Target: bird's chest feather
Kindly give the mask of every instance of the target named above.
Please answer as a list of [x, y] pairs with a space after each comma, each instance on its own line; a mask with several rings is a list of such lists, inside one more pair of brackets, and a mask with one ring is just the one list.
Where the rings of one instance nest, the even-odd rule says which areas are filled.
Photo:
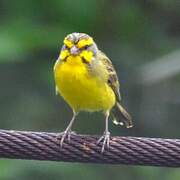
[[[63, 63], [60, 65], [56, 67], [55, 76], [57, 86], [60, 93], [68, 103], [72, 106], [77, 109], [85, 109], [94, 110], [92, 109], [98, 110], [102, 108], [102, 104], [109, 104], [109, 99], [113, 99], [114, 102], [114, 94], [107, 84], [98, 77], [93, 75], [88, 69], [85, 64], [79, 62], [73, 65], [69, 62], [70, 63]], [[110, 103], [113, 104], [113, 102]]]
[[[88, 70], [85, 64], [84, 64], [78, 59], [72, 59], [75, 61], [65, 63], [60, 65], [57, 74], [57, 78], [59, 82], [58, 85], [60, 89], [60, 91], [66, 91], [68, 94], [69, 90], [71, 93], [73, 90], [73, 95], [76, 91], [76, 93], [80, 93], [90, 86], [89, 81], [90, 78]], [[92, 82], [92, 77], [91, 80]]]
[[92, 92], [95, 87], [97, 91], [97, 87], [100, 86], [99, 82], [96, 81], [98, 81], [97, 78], [93, 77], [90, 73], [86, 64], [83, 63], [80, 59], [81, 58], [75, 58], [63, 63], [57, 67], [56, 74], [56, 83], [59, 90], [62, 95], [68, 98], [77, 98], [81, 99], [84, 95], [85, 96], [90, 98], [92, 96]]

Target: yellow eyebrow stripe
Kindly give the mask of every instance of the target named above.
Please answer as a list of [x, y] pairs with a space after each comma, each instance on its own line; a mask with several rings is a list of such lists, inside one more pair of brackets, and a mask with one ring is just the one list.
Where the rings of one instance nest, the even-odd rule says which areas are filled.
[[74, 44], [70, 41], [66, 39], [64, 39], [64, 44], [69, 48], [71, 48], [73, 45]]
[[78, 42], [77, 47], [80, 48], [84, 47], [84, 46], [93, 44], [93, 39], [91, 38], [87, 38], [89, 39], [83, 39]]

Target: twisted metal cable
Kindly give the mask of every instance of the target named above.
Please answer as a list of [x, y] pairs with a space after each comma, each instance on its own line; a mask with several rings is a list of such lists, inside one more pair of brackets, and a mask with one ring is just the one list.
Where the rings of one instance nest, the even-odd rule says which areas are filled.
[[75, 162], [100, 163], [116, 164], [139, 165], [163, 166], [170, 167], [180, 167], [180, 139], [168, 139], [152, 138], [130, 137], [111, 137], [110, 146], [109, 150], [105, 149], [105, 153], [101, 154], [101, 148], [102, 144], [97, 145], [96, 142], [99, 137], [98, 136], [78, 135], [72, 135], [70, 143], [66, 138], [62, 149], [60, 147], [59, 141], [61, 137], [58, 133], [36, 132], [10, 131], [6, 130], [0, 130], [0, 158], [6, 158], [25, 159], [58, 161]]

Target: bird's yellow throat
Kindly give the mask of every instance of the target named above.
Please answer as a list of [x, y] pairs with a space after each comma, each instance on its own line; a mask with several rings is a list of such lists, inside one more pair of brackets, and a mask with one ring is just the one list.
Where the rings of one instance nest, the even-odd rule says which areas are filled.
[[56, 84], [61, 94], [71, 107], [77, 111], [83, 110], [88, 111], [101, 111], [99, 110], [105, 111], [109, 109], [111, 109], [115, 102], [115, 97], [114, 93], [110, 87], [104, 82], [99, 81], [99, 78], [95, 76], [91, 76], [88, 69], [86, 64], [84, 64], [81, 57], [79, 56], [69, 56], [63, 64], [59, 63], [60, 64], [56, 66], [55, 76]]

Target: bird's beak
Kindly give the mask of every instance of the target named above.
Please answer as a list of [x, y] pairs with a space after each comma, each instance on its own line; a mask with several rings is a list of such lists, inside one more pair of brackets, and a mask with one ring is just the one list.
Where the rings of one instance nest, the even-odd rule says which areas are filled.
[[79, 54], [79, 49], [75, 46], [73, 46], [70, 50], [71, 55], [75, 55], [74, 56]]

